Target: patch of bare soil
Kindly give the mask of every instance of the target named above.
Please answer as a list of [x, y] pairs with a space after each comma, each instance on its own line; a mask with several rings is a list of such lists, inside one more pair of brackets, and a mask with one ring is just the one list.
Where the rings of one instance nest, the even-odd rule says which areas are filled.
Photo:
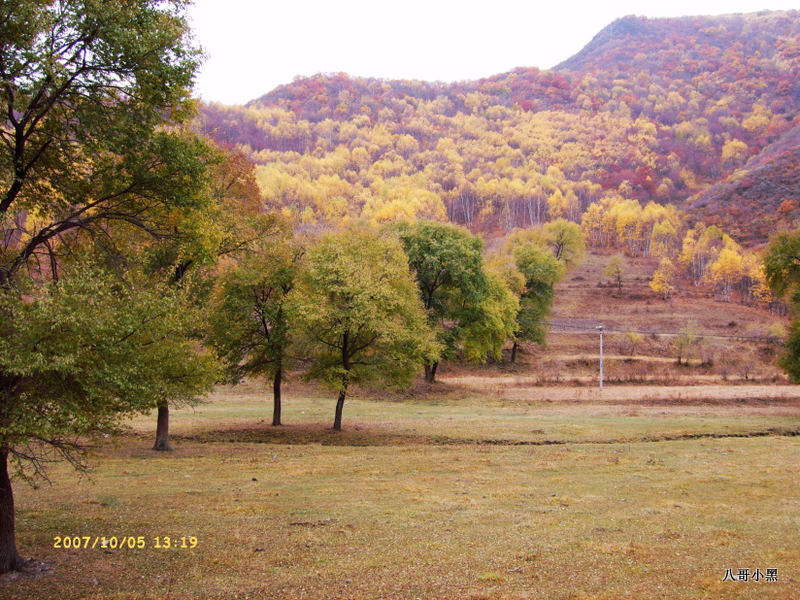
[[7, 586], [15, 583], [23, 579], [37, 579], [53, 572], [53, 567], [46, 562], [33, 559], [29, 559], [25, 561], [21, 570], [7, 573], [0, 575], [0, 586]]
[[329, 425], [319, 424], [273, 426], [267, 425], [248, 425], [219, 430], [205, 431], [186, 436], [171, 436], [177, 440], [184, 440], [205, 443], [262, 443], [286, 445], [299, 445], [314, 444], [336, 446], [383, 446], [422, 443], [427, 443], [427, 439], [421, 436], [392, 433], [379, 427], [346, 426], [340, 431], [333, 431]]

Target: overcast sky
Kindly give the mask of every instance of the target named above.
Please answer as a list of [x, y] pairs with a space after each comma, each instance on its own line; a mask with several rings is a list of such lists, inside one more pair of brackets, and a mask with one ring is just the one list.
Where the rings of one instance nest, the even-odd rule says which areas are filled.
[[793, 9], [800, 3], [781, 0], [679, 0], [652, 2], [641, 0], [608, 0], [604, 2], [560, 0], [407, 0], [390, 2], [383, 0], [196, 0], [191, 15], [195, 38], [207, 55], [197, 79], [195, 91], [204, 100], [240, 105], [298, 77], [324, 72], [344, 72], [354, 76], [400, 79], [453, 81], [477, 79], [521, 67], [551, 68], [579, 51], [601, 29], [618, 17], [632, 14], [659, 17]]

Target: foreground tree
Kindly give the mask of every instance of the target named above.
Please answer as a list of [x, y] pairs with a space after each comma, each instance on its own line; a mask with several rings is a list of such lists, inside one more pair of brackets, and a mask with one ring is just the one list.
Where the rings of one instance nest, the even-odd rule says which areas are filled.
[[8, 469], [10, 459], [20, 475], [29, 478], [44, 477], [46, 463], [64, 458], [80, 469], [84, 466], [82, 455], [87, 437], [114, 433], [121, 418], [151, 408], [153, 397], [191, 398], [208, 390], [216, 379], [214, 356], [199, 351], [188, 334], [198, 315], [181, 292], [143, 280], [121, 282], [118, 277], [98, 269], [66, 266], [59, 281], [42, 286], [20, 277], [0, 290], [0, 571], [19, 569], [22, 563], [15, 545], [13, 494]]
[[299, 278], [297, 288], [291, 293], [292, 317], [301, 326], [312, 363], [309, 375], [330, 384], [338, 392], [333, 429], [341, 431], [343, 406], [351, 383], [374, 381], [384, 386], [409, 384], [418, 366], [437, 360], [438, 348], [426, 323], [425, 315], [402, 247], [390, 235], [379, 235], [367, 229], [351, 229], [338, 233], [328, 234], [308, 251], [305, 268]]
[[[0, 391], [3, 403], [0, 416], [0, 515], [0, 573], [21, 566], [14, 540], [13, 499], [5, 461], [14, 456], [20, 469], [27, 461], [37, 473], [48, 448], [69, 458], [75, 437], [112, 425], [118, 417], [166, 395], [191, 395], [205, 387], [207, 368], [191, 369], [194, 345], [181, 336], [189, 332], [173, 320], [190, 313], [181, 302], [166, 302], [174, 293], [124, 275], [137, 264], [112, 248], [130, 231], [143, 231], [154, 237], [173, 237], [176, 223], [208, 206], [205, 175], [210, 155], [207, 143], [177, 127], [191, 113], [189, 91], [198, 52], [190, 45], [182, 0], [135, 0], [116, 2], [18, 0], [0, 3], [0, 100], [3, 110], [0, 144], [0, 289], [3, 317], [0, 321]], [[88, 239], [96, 251], [105, 253], [116, 274], [111, 279], [106, 268], [87, 276], [79, 267]]]
[[272, 426], [281, 426], [281, 383], [289, 360], [290, 326], [287, 313], [287, 298], [295, 284], [299, 261], [303, 253], [298, 245], [287, 239], [262, 239], [240, 255], [236, 260], [220, 277], [215, 289], [211, 304], [211, 340], [224, 362], [230, 379], [237, 382], [247, 375], [262, 375], [272, 380], [273, 396]]
[[514, 338], [517, 324], [516, 320], [520, 307], [519, 297], [516, 296], [502, 274], [489, 270], [487, 274], [487, 291], [486, 296], [479, 307], [481, 318], [470, 321], [465, 327], [463, 347], [465, 358], [472, 362], [482, 362], [489, 358], [498, 361], [502, 359], [502, 350], [507, 341]]
[[124, 222], [160, 235], [172, 233], [168, 217], [173, 209], [193, 206], [205, 167], [204, 143], [163, 126], [165, 113], [176, 119], [186, 116], [189, 86], [196, 64], [194, 51], [187, 43], [185, 22], [182, 15], [183, 1], [138, 0], [124, 3], [7, 1], [0, 6], [0, 71], [3, 81], [0, 91], [4, 122], [0, 132], [0, 201], [4, 246], [0, 261], [0, 286], [29, 264], [31, 257], [45, 259], [52, 268], [56, 259], [56, 242], [67, 232], [80, 230], [103, 238], [109, 221]]
[[[214, 267], [220, 258], [248, 252], [256, 247], [265, 248], [265, 239], [275, 236], [281, 229], [275, 216], [265, 212], [255, 177], [255, 166], [240, 152], [214, 147], [210, 153], [206, 186], [201, 192], [209, 201], [202, 211], [190, 211], [175, 219], [172, 235], [143, 240], [140, 234], [135, 243], [145, 247], [147, 268], [152, 276], [159, 277], [178, 287], [190, 287], [195, 304], [201, 306], [207, 303]], [[172, 451], [169, 436], [170, 405], [181, 405], [182, 399], [165, 397], [156, 399], [157, 418], [156, 437], [153, 450]], [[189, 274], [197, 274], [192, 285], [186, 281]]]
[[[483, 245], [482, 241], [465, 229], [454, 225], [429, 221], [419, 221], [413, 225], [403, 224], [398, 227], [399, 238], [407, 255], [410, 266], [415, 275], [424, 307], [428, 316], [428, 321], [443, 349], [441, 358], [452, 358], [460, 348], [468, 327], [475, 328], [486, 318], [484, 311], [489, 294], [489, 284], [484, 269], [482, 253]], [[425, 364], [425, 378], [430, 384], [434, 381], [439, 362], [438, 358]]]
[[[525, 341], [544, 344], [549, 327], [547, 322], [554, 300], [554, 286], [563, 276], [570, 264], [558, 258], [549, 241], [549, 234], [543, 227], [525, 230], [517, 230], [508, 237], [500, 254], [511, 264], [521, 280], [522, 285], [519, 291], [519, 309], [517, 317], [516, 333], [513, 339], [511, 355], [511, 363], [515, 362], [520, 342]], [[577, 248], [572, 248], [567, 254], [577, 259], [580, 254], [579, 243]], [[573, 224], [567, 222], [567, 229], [574, 231]], [[566, 256], [562, 250], [561, 257]]]
[[512, 340], [512, 344], [510, 360], [512, 364], [515, 362], [518, 349], [519, 333], [520, 300], [525, 291], [525, 279], [511, 255], [504, 253], [495, 253], [487, 260], [487, 271], [490, 277], [497, 277], [503, 282], [503, 286], [514, 302], [514, 311], [512, 316], [511, 333], [508, 337]]

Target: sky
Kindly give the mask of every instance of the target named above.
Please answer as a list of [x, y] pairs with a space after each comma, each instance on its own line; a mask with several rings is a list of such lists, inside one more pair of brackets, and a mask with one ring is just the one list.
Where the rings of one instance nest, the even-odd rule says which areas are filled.
[[195, 94], [205, 100], [240, 105], [300, 76], [344, 72], [352, 76], [451, 82], [478, 79], [520, 67], [551, 68], [580, 51], [603, 27], [620, 17], [633, 14], [649, 18], [740, 13], [800, 8], [799, 0], [677, 0], [653, 2], [642, 0], [480, 0], [279, 0], [196, 0], [189, 14], [195, 42], [203, 48], [206, 58], [195, 81]]

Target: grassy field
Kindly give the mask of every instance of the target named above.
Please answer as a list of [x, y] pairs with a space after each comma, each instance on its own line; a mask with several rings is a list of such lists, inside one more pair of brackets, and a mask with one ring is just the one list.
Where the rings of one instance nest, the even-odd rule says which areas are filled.
[[[800, 485], [796, 470], [800, 457], [800, 392], [790, 387], [750, 386], [663, 387], [541, 388], [518, 376], [461, 376], [400, 399], [364, 394], [347, 402], [343, 433], [329, 431], [334, 399], [327, 393], [293, 383], [287, 393], [284, 428], [268, 426], [269, 407], [258, 384], [219, 389], [206, 405], [173, 411], [174, 453], [150, 451], [154, 416], [136, 418], [125, 438], [95, 449], [92, 476], [81, 478], [62, 464], [52, 469], [53, 484], [34, 490], [16, 481], [20, 552], [46, 564], [37, 574], [0, 577], [1, 598], [600, 598], [797, 598], [800, 587]], [[53, 548], [55, 536], [144, 537], [144, 549]], [[727, 571], [778, 569], [778, 581], [723, 581]], [[182, 549], [180, 538], [193, 536], [197, 547]]]

